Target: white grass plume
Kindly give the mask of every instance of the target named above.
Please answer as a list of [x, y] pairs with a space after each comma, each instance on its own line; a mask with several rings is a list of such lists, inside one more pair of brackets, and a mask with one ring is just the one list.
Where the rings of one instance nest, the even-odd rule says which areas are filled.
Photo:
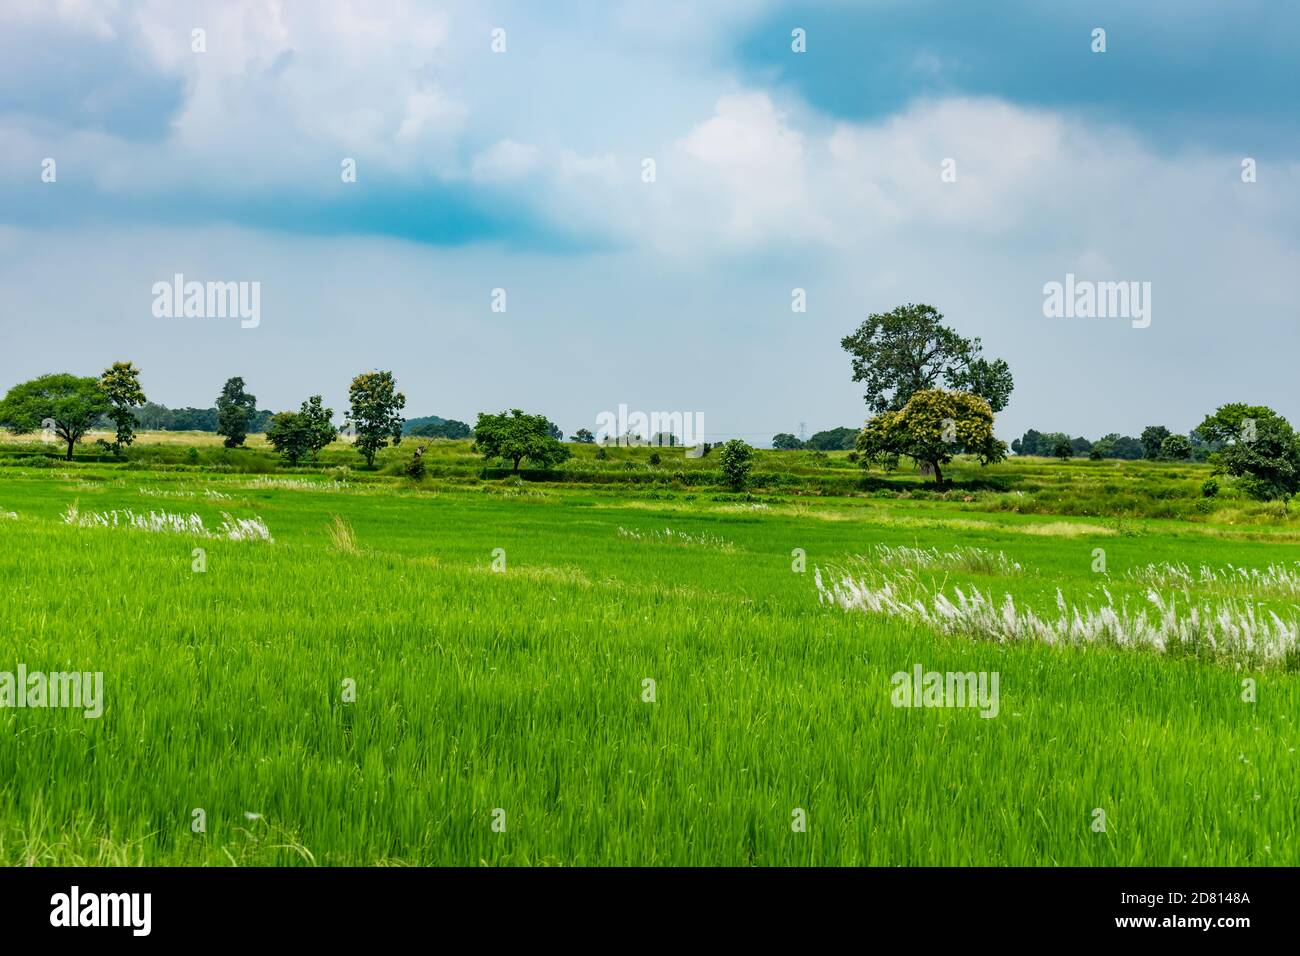
[[260, 517], [238, 518], [222, 512], [223, 523], [219, 529], [209, 530], [199, 515], [154, 511], [140, 513], [127, 509], [82, 513], [75, 502], [68, 506], [63, 515], [63, 523], [77, 527], [126, 528], [157, 533], [176, 533], [211, 539], [222, 539], [235, 541], [274, 540], [266, 524]]
[[1053, 645], [1107, 644], [1127, 648], [1144, 648], [1163, 653], [1203, 655], [1245, 664], [1278, 663], [1297, 652], [1300, 628], [1295, 620], [1284, 620], [1272, 611], [1259, 611], [1249, 603], [1230, 601], [1218, 606], [1166, 597], [1151, 588], [1145, 597], [1153, 610], [1116, 604], [1109, 590], [1103, 588], [1107, 603], [1094, 608], [1069, 605], [1058, 588], [1055, 617], [1016, 607], [1014, 596], [1005, 593], [1000, 603], [977, 588], [953, 587], [951, 596], [941, 589], [931, 593], [921, 587], [914, 576], [905, 574], [875, 582], [828, 568], [827, 574], [837, 576], [827, 582], [819, 566], [813, 575], [820, 602], [851, 610], [913, 620], [946, 633], [999, 641], [1039, 641]]
[[1202, 564], [1195, 570], [1183, 563], [1171, 563], [1151, 564], [1128, 571], [1126, 577], [1131, 580], [1158, 587], [1177, 587], [1187, 590], [1198, 588], [1209, 589], [1248, 596], [1274, 595], [1283, 596], [1300, 596], [1300, 561], [1289, 564], [1270, 564], [1264, 568], [1249, 568], [1228, 564], [1218, 569]]
[[702, 532], [694, 535], [665, 527], [664, 529], [644, 532], [624, 528], [619, 526], [617, 534], [627, 539], [712, 547], [725, 551], [734, 551], [734, 545], [729, 541], [719, 536]]

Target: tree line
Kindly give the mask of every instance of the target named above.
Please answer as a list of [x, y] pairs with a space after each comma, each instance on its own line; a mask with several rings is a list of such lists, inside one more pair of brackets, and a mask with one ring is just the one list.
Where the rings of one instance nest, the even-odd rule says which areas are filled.
[[[993, 435], [994, 414], [1007, 405], [1015, 383], [1005, 360], [984, 358], [980, 338], [965, 338], [944, 324], [944, 317], [930, 305], [910, 304], [868, 318], [840, 343], [850, 355], [854, 381], [866, 383], [865, 401], [873, 414], [861, 429], [831, 429], [803, 442], [785, 433], [773, 437], [777, 447], [854, 447], [861, 467], [897, 468], [903, 458], [911, 459], [942, 485], [944, 468], [958, 455], [968, 455], [984, 466], [1004, 460], [1010, 451], [1022, 454], [1210, 461], [1218, 473], [1232, 476], [1252, 498], [1288, 500], [1300, 487], [1300, 435], [1272, 408], [1235, 403], [1221, 406], [1187, 436], [1174, 434], [1164, 426], [1148, 426], [1138, 439], [1111, 433], [1095, 442], [1058, 433], [1028, 432], [1010, 446]], [[134, 441], [139, 411], [148, 405], [133, 362], [115, 362], [97, 378], [56, 373], [14, 386], [0, 403], [0, 425], [20, 434], [47, 428], [65, 442], [68, 461], [77, 443], [98, 420], [113, 424], [115, 438], [98, 442], [118, 456]], [[550, 469], [571, 457], [559, 428], [546, 417], [513, 409], [498, 414], [480, 413], [475, 426], [438, 419], [421, 420], [421, 429], [431, 437], [473, 437], [475, 449], [489, 459]], [[400, 443], [406, 431], [405, 400], [389, 371], [357, 374], [349, 386], [349, 407], [342, 430], [371, 468], [379, 449]], [[330, 410], [316, 394], [304, 400], [297, 411], [275, 412], [265, 424], [266, 440], [291, 464], [310, 459], [339, 436]], [[216, 430], [228, 448], [239, 448], [262, 414], [241, 377], [227, 380], [215, 404]], [[753, 461], [753, 450], [741, 440], [723, 443], [721, 464], [729, 484], [742, 487]], [[419, 446], [405, 469], [414, 477], [422, 476], [424, 446]], [[581, 428], [574, 437], [576, 443], [593, 443], [591, 431]]]
[[1071, 438], [1068, 434], [1059, 432], [1040, 432], [1034, 429], [1028, 429], [1023, 437], [1012, 442], [1010, 448], [1017, 455], [1061, 458], [1087, 457], [1093, 460], [1109, 459], [1136, 460], [1142, 459], [1174, 461], [1186, 460], [1208, 461], [1214, 453], [1222, 450], [1222, 443], [1208, 440], [1195, 428], [1186, 435], [1174, 433], [1162, 425], [1147, 426], [1138, 438], [1111, 433], [1094, 442], [1082, 437]]
[[[321, 395], [308, 396], [297, 410], [271, 413], [258, 410], [256, 397], [249, 392], [242, 376], [226, 380], [211, 412], [211, 428], [229, 449], [243, 448], [252, 429], [264, 430], [267, 441], [289, 465], [316, 459], [320, 451], [344, 434], [371, 468], [380, 449], [401, 443], [407, 422], [402, 415], [406, 400], [389, 371], [370, 371], [354, 376], [349, 387], [349, 405], [342, 428], [334, 426], [334, 409], [324, 406]], [[162, 408], [149, 402], [140, 383], [140, 370], [130, 362], [115, 362], [98, 377], [62, 373], [46, 375], [13, 386], [0, 402], [0, 425], [18, 436], [46, 430], [65, 444], [65, 460], [72, 461], [76, 445], [93, 429], [108, 421], [114, 428], [114, 440], [97, 439], [104, 449], [121, 458], [135, 439], [146, 410]], [[418, 420], [411, 432], [419, 437], [475, 438], [475, 448], [488, 457], [512, 462], [516, 472], [525, 460], [538, 467], [551, 467], [570, 457], [559, 429], [546, 418], [516, 409], [498, 414], [481, 413], [473, 430], [464, 422], [431, 418]], [[419, 446], [407, 472], [422, 475], [424, 446]], [[203, 424], [210, 423], [204, 409]]]

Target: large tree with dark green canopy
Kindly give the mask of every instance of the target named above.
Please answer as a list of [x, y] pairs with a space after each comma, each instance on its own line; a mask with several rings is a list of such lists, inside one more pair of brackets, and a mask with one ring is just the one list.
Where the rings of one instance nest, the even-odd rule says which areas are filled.
[[49, 427], [66, 445], [66, 460], [72, 461], [75, 445], [99, 418], [110, 411], [110, 402], [98, 379], [62, 373], [42, 376], [13, 387], [0, 403], [0, 423], [18, 435]]
[[521, 461], [526, 459], [538, 467], [549, 468], [570, 458], [570, 450], [553, 436], [553, 425], [545, 416], [526, 414], [517, 408], [500, 414], [480, 413], [474, 429], [475, 449], [488, 458], [498, 458], [513, 462], [513, 471], [518, 471]]
[[1006, 361], [999, 359], [990, 361], [982, 357], [982, 344], [979, 338], [967, 339], [945, 325], [943, 315], [929, 304], [907, 304], [887, 313], [872, 314], [851, 334], [842, 339], [842, 346], [852, 357], [853, 381], [866, 383], [865, 399], [873, 413], [901, 410], [915, 393], [945, 384], [950, 389], [968, 392], [983, 398], [994, 413], [1005, 408], [1013, 388], [1012, 376]]

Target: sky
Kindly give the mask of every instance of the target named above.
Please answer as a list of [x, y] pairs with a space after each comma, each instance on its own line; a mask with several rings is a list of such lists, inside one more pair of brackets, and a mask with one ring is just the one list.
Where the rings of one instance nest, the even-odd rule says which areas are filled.
[[[1017, 385], [996, 429], [1008, 441], [1030, 427], [1092, 437], [1162, 424], [1184, 432], [1226, 401], [1270, 405], [1298, 423], [1300, 196], [1300, 5], [1278, 2], [945, 2], [882, 0], [788, 4], [755, 0], [563, 3], [234, 0], [6, 0], [0, 7], [0, 389], [49, 371], [94, 375], [117, 359], [135, 361], [150, 399], [172, 406], [211, 406], [225, 379], [240, 374], [263, 408], [289, 409], [320, 393], [342, 418], [349, 380], [362, 370], [391, 369], [407, 399], [407, 413], [474, 421], [478, 412], [518, 407], [550, 416], [568, 435], [614, 409], [702, 413], [707, 438], [768, 443], [773, 434], [861, 424], [868, 412], [839, 341], [870, 314], [925, 302], [1010, 365]], [[157, 314], [155, 285], [186, 281], [258, 283], [259, 321]], [[1044, 315], [1044, 286], [1067, 278], [1149, 288], [1149, 319]]]

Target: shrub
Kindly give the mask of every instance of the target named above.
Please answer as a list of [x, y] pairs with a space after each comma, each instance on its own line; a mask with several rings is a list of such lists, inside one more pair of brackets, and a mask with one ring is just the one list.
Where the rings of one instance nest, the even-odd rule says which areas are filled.
[[423, 456], [425, 450], [425, 446], [419, 446], [415, 451], [412, 457], [404, 467], [403, 472], [407, 477], [418, 480], [424, 477], [426, 468]]
[[1201, 487], [1201, 492], [1204, 497], [1209, 498], [1215, 497], [1218, 495], [1220, 488], [1219, 482], [1213, 478], [1209, 478], [1204, 481]]
[[721, 452], [721, 466], [724, 478], [729, 486], [736, 490], [744, 489], [753, 461], [754, 453], [752, 448], [741, 440], [734, 439], [723, 444]]

